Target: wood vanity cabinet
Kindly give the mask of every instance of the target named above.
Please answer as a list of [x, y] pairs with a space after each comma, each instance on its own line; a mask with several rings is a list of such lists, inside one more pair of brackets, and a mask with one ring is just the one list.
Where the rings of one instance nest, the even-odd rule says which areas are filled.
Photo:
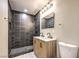
[[56, 52], [57, 54], [56, 49], [56, 40], [48, 41], [44, 41], [37, 38], [34, 38], [33, 41], [34, 52], [37, 57], [42, 58], [56, 58]]

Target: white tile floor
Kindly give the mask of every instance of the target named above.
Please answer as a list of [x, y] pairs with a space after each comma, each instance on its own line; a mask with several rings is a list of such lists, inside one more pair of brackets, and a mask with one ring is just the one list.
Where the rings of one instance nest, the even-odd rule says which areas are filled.
[[37, 58], [34, 53], [35, 52], [29, 52], [31, 53], [26, 53], [26, 54], [15, 57], [13, 58]]

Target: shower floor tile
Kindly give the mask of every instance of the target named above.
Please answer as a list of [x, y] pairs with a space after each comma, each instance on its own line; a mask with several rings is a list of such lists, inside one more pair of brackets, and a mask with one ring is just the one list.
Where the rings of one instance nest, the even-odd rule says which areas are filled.
[[13, 58], [37, 58], [34, 53], [35, 52], [31, 52], [29, 53], [28, 53], [15, 57]]

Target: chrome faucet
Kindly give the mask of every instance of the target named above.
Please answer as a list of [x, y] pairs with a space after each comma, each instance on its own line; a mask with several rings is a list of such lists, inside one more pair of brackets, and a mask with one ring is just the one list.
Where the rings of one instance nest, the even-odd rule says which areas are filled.
[[48, 38], [53, 38], [51, 34], [52, 33], [47, 33]]
[[40, 36], [44, 37], [43, 33], [40, 33]]

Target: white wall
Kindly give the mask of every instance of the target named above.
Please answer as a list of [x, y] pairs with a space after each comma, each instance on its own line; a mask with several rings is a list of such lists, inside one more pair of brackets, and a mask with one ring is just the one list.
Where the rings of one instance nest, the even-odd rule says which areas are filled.
[[[54, 0], [54, 5], [55, 19], [55, 35], [58, 40], [61, 41], [72, 44], [78, 45], [79, 47], [79, 0]], [[59, 25], [60, 24], [62, 25]]]
[[[79, 46], [79, 0], [54, 0], [54, 5], [55, 19], [55, 34], [58, 40], [63, 41], [70, 43], [75, 44]], [[62, 25], [59, 25], [60, 24]]]
[[8, 22], [5, 18], [4, 20], [4, 17], [8, 18], [8, 0], [0, 0], [0, 58], [3, 57], [8, 57]]

